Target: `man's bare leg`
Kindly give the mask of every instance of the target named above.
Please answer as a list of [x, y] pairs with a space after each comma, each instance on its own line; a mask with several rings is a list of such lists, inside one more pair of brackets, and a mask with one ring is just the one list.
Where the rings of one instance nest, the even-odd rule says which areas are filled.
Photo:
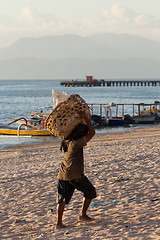
[[57, 223], [55, 227], [55, 229], [57, 229], [65, 227], [62, 223], [62, 219], [65, 205], [65, 201], [62, 202], [57, 205], [57, 216], [58, 220], [57, 218]]
[[91, 221], [94, 219], [89, 217], [89, 215], [88, 217], [86, 213], [90, 204], [92, 200], [93, 199], [84, 199], [81, 212], [79, 218], [78, 219], [82, 221]]

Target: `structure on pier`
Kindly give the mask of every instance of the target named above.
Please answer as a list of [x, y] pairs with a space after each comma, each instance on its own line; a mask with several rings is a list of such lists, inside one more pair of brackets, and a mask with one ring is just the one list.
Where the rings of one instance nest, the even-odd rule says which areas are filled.
[[92, 87], [101, 86], [105, 87], [105, 86], [109, 87], [114, 86], [160, 86], [160, 80], [108, 80], [100, 79], [102, 80], [93, 79], [93, 77], [91, 76], [86, 76], [86, 80], [82, 81], [78, 80], [66, 81], [61, 81], [60, 84], [66, 87]]

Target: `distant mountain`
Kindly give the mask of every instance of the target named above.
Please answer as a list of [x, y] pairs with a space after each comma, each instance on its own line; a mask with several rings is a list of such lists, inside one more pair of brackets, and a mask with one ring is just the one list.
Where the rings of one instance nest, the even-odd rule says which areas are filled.
[[146, 39], [126, 34], [117, 35], [115, 34], [98, 34], [87, 37], [83, 37], [75, 35], [48, 36], [40, 38], [22, 38], [9, 47], [0, 50], [0, 79], [56, 79], [60, 78], [65, 79], [85, 78], [86, 75], [92, 75], [97, 78], [160, 78], [160, 43], [151, 41]]
[[109, 46], [116, 51], [117, 49], [117, 53], [121, 52], [120, 56], [119, 57], [120, 59], [127, 58], [133, 58], [131, 57], [138, 58], [142, 58], [156, 60], [160, 61], [160, 42], [157, 42], [140, 37], [127, 34], [118, 34], [120, 35], [105, 33], [107, 34], [99, 34], [90, 36], [89, 39], [90, 39], [100, 45], [105, 45]]
[[[82, 59], [91, 58], [102, 58], [106, 57], [106, 54], [111, 57], [114, 52], [114, 48], [113, 51], [110, 46], [99, 44], [93, 40], [79, 36], [75, 35], [63, 35], [59, 36], [50, 36], [39, 38], [21, 38], [11, 46], [1, 50], [0, 55], [0, 59], [5, 59], [25, 57], [31, 57], [53, 59], [79, 58], [84, 58]], [[117, 54], [114, 56], [115, 58]]]

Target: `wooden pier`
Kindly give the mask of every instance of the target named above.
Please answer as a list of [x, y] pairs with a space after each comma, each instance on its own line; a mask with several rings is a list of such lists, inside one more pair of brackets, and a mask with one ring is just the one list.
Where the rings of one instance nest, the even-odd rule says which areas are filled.
[[61, 81], [60, 84], [66, 87], [99, 87], [105, 87], [124, 86], [160, 86], [160, 80], [103, 80], [103, 79], [101, 80], [83, 81], [76, 80], [68, 81]]

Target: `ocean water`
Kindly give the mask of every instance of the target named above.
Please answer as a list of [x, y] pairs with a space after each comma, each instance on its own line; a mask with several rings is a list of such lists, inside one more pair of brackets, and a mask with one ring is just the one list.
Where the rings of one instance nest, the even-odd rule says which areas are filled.
[[[13, 118], [26, 117], [33, 111], [37, 111], [41, 108], [48, 106], [53, 106], [52, 89], [53, 89], [57, 92], [65, 92], [69, 95], [74, 94], [78, 94], [89, 104], [104, 104], [113, 102], [117, 104], [118, 103], [132, 103], [130, 104], [139, 103], [143, 103], [150, 104], [155, 102], [153, 101], [160, 101], [160, 86], [135, 86], [129, 87], [131, 86], [97, 87], [65, 87], [60, 85], [60, 80], [0, 80], [0, 124], [7, 124], [12, 121]], [[10, 145], [13, 145], [18, 143], [23, 144], [23, 143], [32, 142], [47, 141], [49, 138], [42, 138], [20, 137], [18, 140], [18, 137], [12, 137], [0, 136], [0, 149]], [[106, 131], [110, 131], [108, 128]]]

